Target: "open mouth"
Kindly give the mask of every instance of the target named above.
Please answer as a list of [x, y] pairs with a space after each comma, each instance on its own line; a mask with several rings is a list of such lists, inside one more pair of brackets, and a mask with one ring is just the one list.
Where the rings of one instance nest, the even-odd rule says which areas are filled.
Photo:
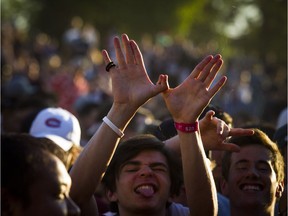
[[153, 196], [154, 195], [156, 191], [156, 187], [154, 185], [148, 184], [145, 184], [141, 185], [135, 188], [135, 191], [136, 193], [148, 198]]
[[240, 190], [249, 192], [253, 192], [262, 191], [264, 187], [262, 186], [264, 185], [258, 184], [241, 184], [240, 186]]

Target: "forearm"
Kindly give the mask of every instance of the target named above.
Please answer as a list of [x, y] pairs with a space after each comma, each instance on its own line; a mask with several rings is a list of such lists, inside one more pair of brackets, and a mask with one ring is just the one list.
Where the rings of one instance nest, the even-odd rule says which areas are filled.
[[172, 116], [174, 121], [178, 123], [178, 133], [180, 140], [180, 145], [183, 169], [184, 181], [187, 199], [191, 215], [217, 215], [217, 193], [210, 167], [207, 163], [207, 159], [205, 154], [201, 137], [200, 130], [197, 130], [197, 124], [190, 124], [198, 120], [200, 115], [213, 97], [222, 87], [225, 83], [227, 78], [223, 76], [212, 88], [211, 85], [223, 63], [221, 55], [215, 55], [214, 57], [210, 55], [205, 58], [200, 62], [186, 79], [180, 85], [173, 89], [169, 89], [162, 94], [164, 98], [168, 109]]
[[[85, 204], [93, 195], [110, 160], [121, 138], [107, 125], [103, 122], [97, 131], [84, 148], [70, 172], [71, 177], [73, 182], [71, 190], [71, 197], [75, 200], [78, 205]], [[124, 131], [126, 127], [134, 115], [136, 111], [130, 108], [124, 106], [120, 106], [113, 104], [112, 108], [107, 115], [111, 122], [121, 130]]]
[[200, 132], [188, 133], [178, 132], [179, 134], [183, 168], [184, 180], [186, 191], [187, 200], [191, 215], [217, 215], [217, 211], [218, 207], [217, 202], [217, 193], [212, 174], [208, 163], [205, 154], [200, 135]]

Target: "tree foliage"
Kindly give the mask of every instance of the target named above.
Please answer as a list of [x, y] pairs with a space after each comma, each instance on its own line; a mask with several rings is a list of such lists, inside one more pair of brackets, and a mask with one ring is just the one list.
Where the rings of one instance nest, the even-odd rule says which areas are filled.
[[[121, 0], [98, 1], [94, 0], [20, 0], [2, 0], [2, 20], [12, 19], [14, 20], [19, 16], [26, 17], [30, 26], [31, 32], [43, 31], [57, 38], [61, 37], [64, 31], [68, 28], [71, 18], [76, 15], [81, 17], [95, 26], [104, 37], [111, 29], [115, 29], [119, 32], [127, 32], [136, 39], [146, 33], [152, 35], [156, 35], [159, 31], [164, 31], [172, 35], [190, 39], [198, 44], [206, 44], [212, 41], [217, 44], [218, 49], [222, 51], [232, 50], [236, 52], [245, 54], [252, 53], [263, 59], [267, 58], [267, 55], [275, 55], [280, 63], [286, 68], [287, 56], [287, 0], [273, 0], [269, 1], [255, 0], [215, 0], [211, 1], [207, 0], [147, 0], [143, 1]], [[232, 38], [226, 34], [226, 30], [234, 23], [234, 31], [239, 30], [241, 22], [236, 18], [247, 17], [246, 29], [237, 37]], [[259, 12], [260, 20], [256, 21], [252, 19], [251, 10], [240, 10], [249, 6], [254, 6]]]

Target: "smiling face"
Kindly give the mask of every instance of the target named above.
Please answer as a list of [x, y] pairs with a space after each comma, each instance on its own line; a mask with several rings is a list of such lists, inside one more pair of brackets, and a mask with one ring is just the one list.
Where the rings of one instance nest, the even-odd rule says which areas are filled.
[[277, 177], [272, 165], [271, 157], [271, 152], [262, 146], [256, 145], [242, 146], [240, 152], [231, 154], [231, 164], [230, 166], [228, 180], [224, 181], [222, 188], [223, 193], [230, 198], [231, 208], [240, 209], [250, 208], [254, 209], [265, 209], [266, 212], [273, 212], [276, 198], [281, 195], [282, 185], [277, 181]]
[[116, 182], [116, 191], [108, 193], [109, 201], [116, 201], [121, 215], [125, 215], [125, 212], [129, 212], [134, 214], [147, 212], [147, 215], [152, 215], [153, 213], [157, 215], [165, 215], [166, 204], [170, 196], [170, 192], [171, 182], [169, 174], [169, 169], [165, 156], [159, 152], [150, 150], [147, 150], [140, 153], [123, 164], [120, 169], [119, 177]]

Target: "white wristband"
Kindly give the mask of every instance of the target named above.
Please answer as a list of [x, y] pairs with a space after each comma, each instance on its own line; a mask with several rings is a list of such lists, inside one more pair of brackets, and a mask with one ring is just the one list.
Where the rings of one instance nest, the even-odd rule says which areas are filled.
[[105, 116], [102, 120], [104, 121], [102, 122], [104, 122], [118, 135], [121, 139], [124, 135], [124, 133], [116, 126]]

